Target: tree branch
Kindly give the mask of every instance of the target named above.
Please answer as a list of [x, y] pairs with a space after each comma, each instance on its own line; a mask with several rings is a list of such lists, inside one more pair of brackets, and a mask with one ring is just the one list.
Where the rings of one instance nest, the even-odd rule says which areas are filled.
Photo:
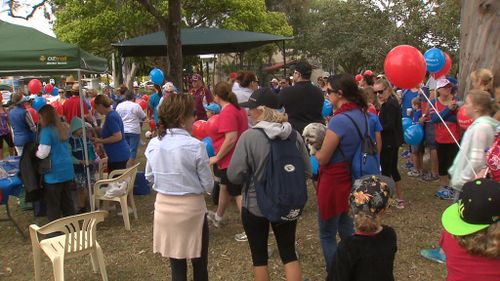
[[151, 4], [149, 0], [136, 0], [139, 4], [143, 6], [146, 10], [148, 12], [164, 27], [168, 26], [167, 25], [167, 19]]
[[39, 3], [32, 6], [32, 10], [31, 11], [28, 15], [24, 16], [17, 15], [13, 12], [16, 10], [16, 4], [14, 0], [10, 0], [12, 1], [8, 1], [9, 8], [8, 11], [8, 15], [13, 18], [18, 18], [26, 20], [29, 20], [34, 14], [38, 8], [43, 6], [47, 1], [48, 0], [43, 0]]

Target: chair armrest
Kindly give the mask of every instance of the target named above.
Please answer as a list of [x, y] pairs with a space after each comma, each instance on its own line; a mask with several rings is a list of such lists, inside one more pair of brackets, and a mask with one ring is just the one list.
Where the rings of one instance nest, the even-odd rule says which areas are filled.
[[35, 224], [31, 224], [29, 227], [29, 231], [31, 240], [32, 241], [32, 245], [38, 247], [36, 248], [40, 248], [40, 245], [39, 247], [40, 242], [38, 238], [38, 232], [40, 229], [40, 227], [39, 226]]
[[128, 171], [128, 169], [118, 169], [120, 170], [115, 170], [108, 174], [108, 179], [111, 179], [124, 174], [124, 173]]

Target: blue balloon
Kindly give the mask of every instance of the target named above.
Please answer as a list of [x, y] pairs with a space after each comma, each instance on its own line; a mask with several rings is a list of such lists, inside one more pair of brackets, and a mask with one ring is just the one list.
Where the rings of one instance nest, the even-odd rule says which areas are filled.
[[424, 129], [422, 125], [418, 124], [413, 124], [415, 125], [412, 125], [404, 131], [404, 139], [407, 144], [412, 145], [419, 145], [422, 141], [424, 137]]
[[54, 87], [52, 92], [51, 93], [52, 96], [58, 96], [59, 90], [59, 88], [58, 87]]
[[312, 170], [312, 172], [313, 176], [317, 176], [319, 172], [319, 165], [316, 158], [312, 155], [311, 154], [310, 159]]
[[333, 111], [333, 107], [329, 100], [325, 99], [324, 102], [322, 112], [322, 116], [325, 117], [332, 115]]
[[155, 68], [151, 70], [150, 75], [150, 80], [155, 84], [159, 86], [163, 85], [164, 80], [164, 76], [163, 72], [159, 69], [157, 68]]
[[438, 72], [444, 67], [446, 59], [444, 53], [440, 49], [436, 48], [431, 48], [425, 52], [424, 56], [426, 63], [428, 72], [434, 73]]
[[212, 141], [210, 137], [207, 137], [202, 140], [202, 141], [206, 146], [207, 152], [209, 157], [211, 157], [215, 156], [215, 152]]
[[413, 124], [411, 123], [413, 123], [411, 118], [407, 117], [403, 117], [402, 119], [402, 123], [403, 131], [407, 131], [405, 130]]
[[32, 103], [32, 107], [37, 111], [39, 111], [45, 104], [46, 106], [46, 102], [45, 98], [41, 97], [36, 97]]

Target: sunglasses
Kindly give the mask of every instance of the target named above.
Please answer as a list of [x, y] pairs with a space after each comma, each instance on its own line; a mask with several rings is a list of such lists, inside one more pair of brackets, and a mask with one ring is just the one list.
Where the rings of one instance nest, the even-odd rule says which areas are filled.
[[373, 92], [377, 95], [382, 94], [386, 89], [382, 89], [384, 90], [375, 91]]

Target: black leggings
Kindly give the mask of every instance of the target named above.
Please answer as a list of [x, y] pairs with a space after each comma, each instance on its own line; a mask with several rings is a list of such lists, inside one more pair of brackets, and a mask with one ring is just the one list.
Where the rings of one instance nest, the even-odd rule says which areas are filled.
[[396, 182], [397, 182], [401, 181], [401, 177], [399, 172], [398, 169], [398, 161], [399, 147], [395, 147], [393, 148], [382, 148], [380, 155], [380, 157], [381, 171], [382, 175], [390, 177]]
[[[207, 218], [205, 217], [202, 234], [202, 244], [201, 257], [192, 259], [191, 260], [193, 268], [193, 281], [208, 281], [208, 255], [209, 233], [208, 227]], [[170, 258], [171, 269], [172, 273], [172, 281], [187, 281], [187, 259], [178, 259]]]
[[296, 220], [282, 223], [271, 223], [264, 217], [259, 217], [252, 214], [247, 208], [242, 208], [242, 223], [247, 236], [252, 256], [253, 266], [267, 266], [268, 262], [268, 245], [269, 225], [271, 224], [277, 244], [280, 256], [283, 264], [286, 264], [297, 260], [295, 249], [295, 239], [297, 222]]
[[437, 150], [439, 171], [439, 175], [442, 176], [448, 176], [448, 170], [451, 166], [459, 150], [458, 146], [454, 143], [448, 144], [443, 144], [437, 143]]
[[126, 169], [127, 163], [127, 161], [123, 161], [119, 162], [108, 162], [107, 167], [108, 165], [108, 173], [110, 173], [115, 170]]
[[50, 222], [63, 217], [69, 216], [75, 214], [74, 206], [72, 198], [70, 189], [71, 181], [66, 181], [66, 182], [50, 184], [44, 183], [45, 196], [45, 200], [47, 211], [47, 217]]

